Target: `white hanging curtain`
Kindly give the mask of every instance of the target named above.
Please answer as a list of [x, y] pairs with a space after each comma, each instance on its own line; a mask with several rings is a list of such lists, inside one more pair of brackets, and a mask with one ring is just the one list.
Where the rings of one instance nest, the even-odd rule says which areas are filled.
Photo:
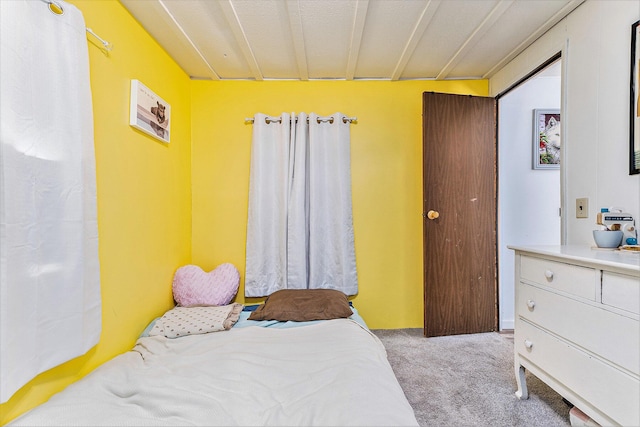
[[0, 1], [0, 233], [0, 402], [6, 402], [16, 391], [39, 373], [85, 353], [98, 342], [101, 329], [101, 304], [99, 274], [92, 108], [85, 23], [81, 12], [74, 6], [58, 1], [64, 13], [55, 15], [43, 1]]
[[331, 122], [313, 113], [296, 115], [286, 113], [277, 118], [259, 114], [255, 116], [252, 142], [245, 278], [245, 297], [265, 296], [281, 289], [307, 289], [322, 288], [339, 290], [348, 295], [355, 295], [358, 291], [352, 213], [350, 158], [350, 123], [343, 121], [344, 115], [339, 113], [333, 114]]

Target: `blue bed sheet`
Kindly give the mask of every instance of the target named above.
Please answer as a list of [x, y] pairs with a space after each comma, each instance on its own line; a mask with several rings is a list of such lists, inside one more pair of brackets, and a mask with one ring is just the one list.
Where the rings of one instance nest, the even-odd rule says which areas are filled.
[[[299, 322], [292, 321], [282, 322], [272, 320], [256, 321], [247, 319], [254, 310], [260, 305], [258, 304], [246, 306], [240, 314], [240, 318], [233, 328], [240, 328], [254, 326], [276, 328], [289, 328], [306, 326], [323, 322], [322, 320]], [[355, 321], [365, 328], [368, 328], [363, 318], [359, 314], [355, 307], [351, 306], [353, 313], [349, 318]]]
[[[254, 326], [269, 328], [292, 328], [306, 326], [316, 324], [324, 321], [322, 320], [298, 322], [292, 321], [283, 322], [272, 320], [256, 321], [248, 319], [252, 311], [255, 311], [260, 304], [246, 305], [240, 315], [239, 319], [232, 329], [242, 328]], [[349, 318], [358, 323], [365, 328], [369, 329], [363, 318], [359, 314], [356, 308], [350, 303], [350, 306], [353, 313]], [[140, 338], [149, 336], [149, 332], [160, 317], [157, 317], [146, 327], [139, 337]]]

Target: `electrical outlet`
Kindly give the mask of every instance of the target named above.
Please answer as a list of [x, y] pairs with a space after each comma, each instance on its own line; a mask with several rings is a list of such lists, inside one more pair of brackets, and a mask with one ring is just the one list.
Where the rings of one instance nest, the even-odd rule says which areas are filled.
[[577, 198], [576, 201], [576, 218], [587, 218], [589, 217], [588, 208], [588, 198]]

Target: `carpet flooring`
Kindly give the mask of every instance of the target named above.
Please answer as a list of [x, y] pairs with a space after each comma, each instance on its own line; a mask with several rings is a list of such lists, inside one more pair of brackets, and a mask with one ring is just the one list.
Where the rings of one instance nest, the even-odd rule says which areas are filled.
[[569, 407], [557, 393], [535, 377], [527, 373], [529, 400], [520, 400], [514, 395], [517, 388], [514, 371], [513, 339], [497, 333], [488, 333], [429, 338], [424, 338], [422, 329], [399, 329], [395, 330], [372, 330], [386, 347], [389, 361], [421, 426], [545, 426], [569, 426]]

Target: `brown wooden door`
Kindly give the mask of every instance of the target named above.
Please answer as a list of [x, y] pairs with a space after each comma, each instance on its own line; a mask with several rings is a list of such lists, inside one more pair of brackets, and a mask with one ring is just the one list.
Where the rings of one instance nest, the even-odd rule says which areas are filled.
[[496, 101], [492, 98], [424, 92], [423, 97], [423, 143], [424, 279], [425, 337], [495, 331], [497, 327], [496, 231]]

